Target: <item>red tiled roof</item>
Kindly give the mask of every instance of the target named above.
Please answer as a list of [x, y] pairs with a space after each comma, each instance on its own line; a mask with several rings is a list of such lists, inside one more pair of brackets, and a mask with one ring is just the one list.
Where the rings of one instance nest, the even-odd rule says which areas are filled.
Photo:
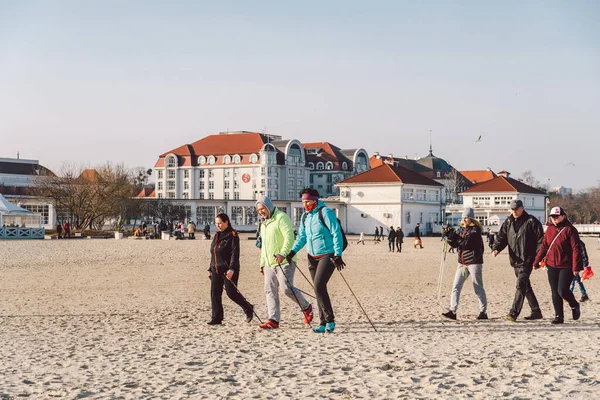
[[86, 169], [80, 174], [79, 178], [90, 182], [96, 182], [99, 176], [99, 173], [94, 169]]
[[155, 196], [155, 189], [153, 188], [144, 188], [135, 196], [138, 198], [145, 198], [150, 197], [154, 198]]
[[461, 174], [472, 183], [480, 183], [488, 181], [495, 178], [496, 174], [490, 170], [469, 170], [467, 171], [460, 171]]
[[353, 160], [344, 155], [340, 148], [328, 142], [311, 142], [302, 144], [305, 149], [321, 149], [320, 155], [306, 153], [306, 163], [311, 162], [315, 163], [321, 162], [325, 163], [329, 161], [333, 163], [333, 170], [341, 170], [342, 162], [347, 162], [349, 170], [353, 168]]
[[476, 185], [462, 192], [461, 194], [469, 194], [485, 192], [502, 192], [517, 193], [540, 194], [545, 194], [545, 192], [530, 186], [513, 178], [507, 178], [503, 176], [499, 176], [493, 179]]
[[340, 182], [337, 184], [375, 183], [395, 183], [414, 184], [434, 186], [444, 186], [420, 174], [403, 167], [392, 166], [388, 164], [384, 164], [356, 175]]

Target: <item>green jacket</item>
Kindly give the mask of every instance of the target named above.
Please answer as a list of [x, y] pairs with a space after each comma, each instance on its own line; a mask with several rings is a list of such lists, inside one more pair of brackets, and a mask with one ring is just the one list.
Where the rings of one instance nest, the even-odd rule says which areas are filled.
[[[272, 216], [262, 222], [260, 228], [260, 234], [262, 243], [260, 259], [260, 267], [268, 266], [273, 268], [278, 266], [273, 256], [279, 254], [285, 257], [291, 250], [295, 239], [293, 226], [288, 215], [275, 208]], [[292, 260], [296, 261], [296, 255]]]

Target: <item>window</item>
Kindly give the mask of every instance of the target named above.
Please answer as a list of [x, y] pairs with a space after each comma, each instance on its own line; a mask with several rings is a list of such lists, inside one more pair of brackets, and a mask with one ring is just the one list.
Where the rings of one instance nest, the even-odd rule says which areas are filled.
[[241, 161], [241, 156], [237, 154], [235, 156], [234, 154], [233, 160], [234, 164], [239, 164]]
[[403, 200], [414, 200], [414, 189], [410, 188], [404, 188], [402, 191], [402, 196]]
[[251, 154], [250, 158], [250, 162], [252, 163], [256, 163], [258, 160], [258, 156], [255, 154]]
[[199, 172], [199, 176], [200, 178], [204, 178], [205, 176], [205, 171], [204, 169], [200, 169]]
[[494, 199], [494, 206], [498, 208], [508, 208], [513, 198], [512, 196], [496, 196]]
[[333, 188], [331, 184], [328, 184], [326, 190], [328, 194], [334, 193], [333, 192], [332, 188]]
[[206, 164], [206, 157], [202, 156], [201, 155], [198, 159], [198, 164], [202, 165]]
[[199, 199], [204, 199], [205, 197], [204, 196], [204, 192], [200, 192], [199, 195]]
[[408, 211], [405, 213], [405, 217], [407, 224], [410, 224], [411, 222], [411, 213], [412, 212]]
[[311, 173], [309, 180], [311, 185], [312, 185], [314, 181], [314, 177]]
[[175, 157], [173, 156], [171, 156], [167, 158], [167, 167], [172, 168], [177, 166], [177, 162]]
[[230, 198], [230, 193], [228, 192], [224, 192], [224, 198], [225, 200], [229, 200]]
[[34, 204], [30, 205], [26, 204], [21, 206], [21, 207], [30, 211], [36, 214], [38, 214], [42, 216], [41, 220], [41, 224], [46, 225], [48, 224], [49, 220], [49, 205], [40, 205]]
[[235, 206], [231, 208], [231, 223], [234, 225], [255, 225], [258, 220], [258, 215], [255, 207], [251, 206]]
[[312, 170], [316, 169], [315, 168], [315, 164], [313, 162], [309, 162], [308, 165], [308, 167]]
[[441, 177], [441, 172], [439, 171], [436, 172], [436, 177], [439, 178]]
[[323, 162], [318, 162], [317, 165], [317, 170], [322, 170], [324, 169], [324, 165]]
[[163, 182], [158, 182], [157, 185], [157, 190], [162, 191], [163, 189]]
[[420, 212], [420, 221], [419, 221], [422, 225], [423, 221], [423, 212]]
[[235, 180], [237, 181], [234, 181], [234, 189], [238, 189], [239, 187], [239, 181]]
[[261, 187], [265, 187], [265, 180], [263, 177], [261, 180]]
[[304, 208], [302, 207], [294, 207], [293, 212], [293, 224], [296, 226], [300, 225], [301, 221], [301, 218], [304, 212]]
[[225, 211], [223, 207], [219, 206], [198, 206], [196, 209], [196, 217], [199, 224], [205, 224], [207, 223], [211, 225], [214, 224], [215, 216]]
[[348, 171], [348, 166], [347, 162], [343, 162], [342, 165], [342, 170], [346, 171], [347, 169]]
[[163, 198], [163, 194], [162, 193], [158, 193], [158, 198]]
[[213, 178], [214, 176], [214, 170], [210, 169], [209, 172], [209, 178]]
[[236, 191], [235, 193], [234, 191], [234, 198], [235, 200], [239, 200], [240, 198], [240, 193]]
[[173, 192], [169, 192], [168, 194], [168, 198], [173, 199], [175, 198], [175, 193]]
[[226, 154], [223, 158], [223, 163], [226, 164], [230, 164], [231, 162], [231, 156], [227, 155]]
[[168, 190], [175, 190], [175, 182], [169, 181], [168, 184]]
[[158, 174], [157, 178], [159, 179], [163, 179], [163, 170], [158, 170]]
[[214, 181], [210, 181], [208, 182], [209, 184], [208, 189], [210, 190], [214, 189]]
[[200, 181], [199, 184], [199, 189], [202, 190], [205, 188], [205, 184], [204, 181]]
[[426, 199], [426, 190], [424, 189], [417, 189], [416, 192], [416, 197], [417, 201], [425, 201]]
[[525, 207], [533, 207], [534, 205], [534, 198], [532, 197], [523, 197], [523, 202]]
[[184, 181], [184, 190], [189, 190], [189, 183], [188, 181]]
[[225, 169], [224, 172], [224, 177], [226, 178], [230, 177], [230, 171], [229, 169]]
[[432, 201], [438, 202], [439, 200], [439, 191], [437, 190], [429, 190], [428, 193], [428, 200], [434, 202]]
[[184, 192], [183, 195], [183, 199], [189, 199], [189, 194], [188, 192]]
[[189, 179], [189, 170], [184, 170], [184, 179]]
[[168, 173], [168, 179], [175, 179], [176, 177], [176, 171], [174, 170], [169, 170]]
[[490, 205], [490, 197], [473, 197], [473, 206], [476, 207], [489, 207]]
[[224, 180], [224, 189], [229, 189], [230, 187], [230, 181], [226, 180], [225, 182]]
[[214, 199], [214, 194], [213, 192], [209, 192], [209, 199], [212, 200]]
[[212, 165], [213, 164], [217, 161], [216, 160], [215, 156], [211, 155], [207, 158], [207, 160], [208, 164]]
[[333, 168], [333, 163], [331, 162], [327, 162], [326, 165], [326, 170], [332, 170]]

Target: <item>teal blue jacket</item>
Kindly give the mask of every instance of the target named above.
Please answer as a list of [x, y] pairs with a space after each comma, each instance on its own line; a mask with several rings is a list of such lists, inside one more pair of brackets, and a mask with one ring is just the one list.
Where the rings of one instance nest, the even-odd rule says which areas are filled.
[[[319, 200], [316, 208], [310, 212], [304, 212], [301, 218], [297, 237], [292, 250], [297, 253], [306, 245], [308, 254], [312, 256], [319, 256], [333, 253], [336, 256], [341, 256], [343, 249], [343, 239], [340, 225], [334, 211], [327, 207], [323, 202]], [[323, 218], [326, 226], [321, 223], [318, 213], [320, 207], [324, 207], [322, 211]]]

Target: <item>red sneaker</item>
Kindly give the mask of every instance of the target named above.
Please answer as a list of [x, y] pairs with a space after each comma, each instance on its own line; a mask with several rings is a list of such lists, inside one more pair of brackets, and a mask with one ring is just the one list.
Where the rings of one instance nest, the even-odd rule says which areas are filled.
[[259, 328], [264, 329], [278, 329], [279, 327], [279, 323], [271, 320], [267, 320], [266, 322], [260, 325], [259, 324]]
[[304, 319], [303, 320], [306, 325], [308, 325], [313, 319], [313, 309], [311, 304], [310, 303], [307, 309], [303, 311], [304, 315]]

